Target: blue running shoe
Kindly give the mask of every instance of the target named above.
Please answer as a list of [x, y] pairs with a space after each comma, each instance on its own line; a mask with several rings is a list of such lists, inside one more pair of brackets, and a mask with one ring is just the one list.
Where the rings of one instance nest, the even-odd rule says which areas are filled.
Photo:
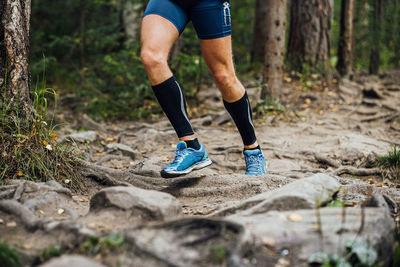
[[245, 174], [250, 175], [261, 175], [266, 174], [266, 162], [263, 154], [261, 150], [257, 149], [258, 150], [246, 150], [244, 151], [244, 155], [246, 163], [246, 170]]
[[186, 174], [190, 172], [195, 169], [200, 169], [210, 165], [212, 162], [209, 158], [202, 144], [199, 150], [196, 150], [192, 148], [187, 148], [187, 144], [183, 141], [182, 141], [177, 144], [177, 149], [175, 150], [176, 154], [174, 161], [169, 165], [163, 168], [160, 175], [164, 178], [170, 178], [175, 177]]

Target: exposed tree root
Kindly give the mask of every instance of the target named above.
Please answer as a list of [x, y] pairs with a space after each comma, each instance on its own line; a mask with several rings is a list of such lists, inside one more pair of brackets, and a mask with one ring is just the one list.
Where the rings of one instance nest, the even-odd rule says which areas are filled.
[[343, 166], [333, 172], [336, 175], [348, 174], [358, 176], [368, 176], [379, 175], [383, 172], [378, 168], [357, 168], [350, 166]]
[[41, 221], [26, 207], [22, 205], [22, 204], [15, 200], [2, 200], [4, 201], [0, 201], [0, 211], [17, 216], [29, 231], [34, 231], [38, 228]]
[[337, 168], [341, 167], [340, 166], [338, 162], [333, 159], [316, 152], [314, 154], [315, 159], [320, 163], [331, 166]]

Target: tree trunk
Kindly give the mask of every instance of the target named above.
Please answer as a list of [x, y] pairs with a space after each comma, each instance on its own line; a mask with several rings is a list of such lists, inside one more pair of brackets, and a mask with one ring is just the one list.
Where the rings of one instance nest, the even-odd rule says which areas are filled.
[[138, 32], [141, 20], [141, 15], [142, 15], [140, 11], [141, 7], [141, 3], [134, 3], [131, 1], [126, 1], [123, 5], [122, 19], [124, 27], [125, 34], [127, 38], [127, 42], [129, 43], [133, 43], [135, 41], [139, 39], [138, 34]]
[[385, 0], [373, 0], [373, 10], [374, 10], [372, 26], [373, 27], [372, 32], [372, 46], [370, 56], [370, 61], [369, 70], [370, 74], [378, 74], [379, 70], [380, 60], [380, 47], [382, 36], [381, 32], [383, 27]]
[[254, 29], [253, 40], [253, 45], [251, 53], [251, 61], [253, 62], [262, 63], [264, 59], [264, 54], [265, 46], [267, 35], [267, 29], [265, 26], [267, 22], [268, 18], [268, 1], [264, 0], [256, 0], [255, 17]]
[[330, 0], [292, 0], [290, 8], [290, 23], [287, 56], [289, 68], [302, 73], [304, 65], [308, 65], [311, 71], [317, 71], [327, 76], [330, 75], [330, 36], [331, 22], [332, 6]]
[[341, 6], [340, 29], [340, 34], [338, 48], [338, 60], [337, 69], [339, 73], [343, 76], [351, 75], [353, 73], [354, 57], [354, 25], [355, 5], [355, 0], [342, 0]]
[[286, 28], [286, 0], [266, 0], [262, 2], [266, 9], [267, 13], [265, 14], [264, 21], [265, 22], [264, 27], [266, 36], [264, 46], [264, 60], [263, 81], [263, 85], [261, 93], [261, 99], [268, 100], [275, 99], [279, 97], [280, 90], [282, 83], [284, 67], [285, 36]]
[[28, 61], [29, 57], [29, 38], [30, 16], [31, 0], [1, 0], [0, 5], [0, 71], [1, 105], [2, 111], [6, 111], [9, 115], [16, 116], [16, 115], [26, 123], [30, 124], [32, 112], [32, 106], [30, 98], [30, 78]]

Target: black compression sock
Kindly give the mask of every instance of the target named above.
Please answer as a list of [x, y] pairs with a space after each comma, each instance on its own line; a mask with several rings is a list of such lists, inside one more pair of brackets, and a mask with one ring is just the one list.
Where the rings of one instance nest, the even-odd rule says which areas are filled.
[[236, 102], [230, 103], [223, 101], [225, 107], [230, 114], [234, 121], [238, 129], [243, 141], [244, 145], [247, 146], [254, 144], [256, 142], [256, 138], [255, 131], [252, 120], [252, 116], [250, 104], [248, 99], [247, 92], [245, 92], [244, 96]]
[[185, 144], [186, 143], [188, 148], [192, 148], [196, 150], [199, 150], [200, 148], [200, 143], [199, 143], [197, 138], [193, 140], [185, 140]]
[[151, 86], [159, 103], [175, 130], [178, 136], [178, 137], [182, 137], [195, 134], [194, 132], [188, 118], [185, 99], [182, 91], [178, 83], [173, 76], [159, 85]]

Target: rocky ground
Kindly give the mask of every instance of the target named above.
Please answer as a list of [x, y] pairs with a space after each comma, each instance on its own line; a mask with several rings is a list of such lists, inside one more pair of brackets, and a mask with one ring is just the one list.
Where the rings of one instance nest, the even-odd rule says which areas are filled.
[[[379, 77], [360, 75], [325, 88], [305, 90], [287, 77], [282, 99], [287, 111], [279, 115], [272, 113], [257, 120], [258, 137], [268, 161], [269, 173], [263, 176], [245, 176], [240, 138], [223, 108], [220, 97], [215, 88], [203, 89], [198, 96], [201, 110], [190, 110], [196, 117], [192, 122], [213, 163], [210, 167], [192, 173], [188, 176], [165, 180], [159, 174], [160, 168], [173, 159], [176, 137], [167, 121], [98, 123], [86, 116], [67, 111], [60, 114], [72, 122], [58, 133], [58, 141], [74, 143], [83, 154], [83, 191], [77, 192], [67, 189], [71, 181], [42, 183], [14, 180], [0, 187], [0, 241], [16, 246], [25, 265], [63, 266], [223, 266], [319, 266], [328, 255], [335, 255], [370, 266], [381, 262], [383, 266], [391, 266], [394, 253], [397, 211], [400, 201], [399, 182], [390, 178], [390, 174], [376, 166], [377, 157], [385, 154], [400, 142], [400, 71], [390, 71]], [[250, 83], [248, 92], [254, 97], [258, 89], [252, 89]]]

